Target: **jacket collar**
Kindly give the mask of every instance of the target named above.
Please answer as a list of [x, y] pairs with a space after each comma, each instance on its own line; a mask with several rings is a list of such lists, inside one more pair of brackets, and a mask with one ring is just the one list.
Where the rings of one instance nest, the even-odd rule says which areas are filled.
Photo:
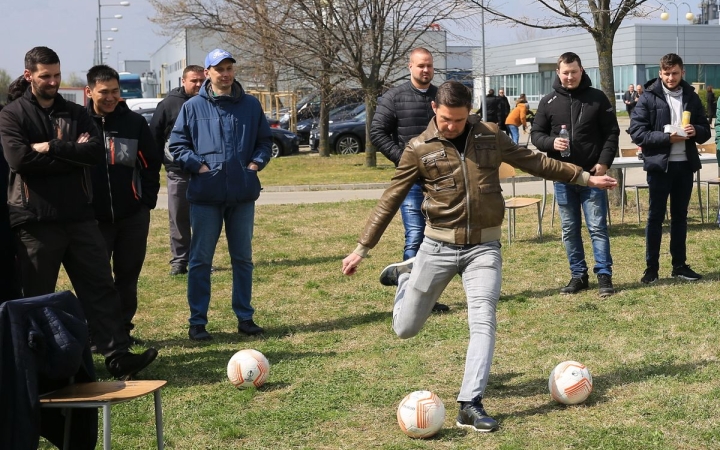
[[592, 86], [592, 82], [590, 78], [584, 70], [583, 71], [579, 85], [576, 89], [569, 90], [562, 86], [560, 80], [559, 76], [556, 75], [555, 79], [553, 83], [553, 89], [558, 93], [565, 96], [588, 89]]

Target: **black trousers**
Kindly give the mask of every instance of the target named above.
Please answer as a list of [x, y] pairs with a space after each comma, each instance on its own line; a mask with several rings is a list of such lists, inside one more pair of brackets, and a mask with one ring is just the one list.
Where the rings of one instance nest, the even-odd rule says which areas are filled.
[[137, 213], [127, 218], [112, 223], [108, 222], [100, 222], [99, 227], [107, 248], [108, 255], [111, 261], [115, 287], [120, 297], [124, 329], [129, 333], [134, 327], [132, 320], [137, 310], [137, 285], [146, 254], [148, 231], [149, 233], [150, 209], [143, 205]]
[[43, 222], [25, 223], [14, 228], [17, 238], [17, 254], [20, 265], [24, 297], [38, 296], [55, 292], [60, 266], [63, 266], [83, 307], [92, 341], [101, 353], [110, 358], [128, 352], [129, 336], [123, 325], [120, 298], [114, 286], [110, 265], [104, 241], [95, 220], [90, 221], [61, 223]]

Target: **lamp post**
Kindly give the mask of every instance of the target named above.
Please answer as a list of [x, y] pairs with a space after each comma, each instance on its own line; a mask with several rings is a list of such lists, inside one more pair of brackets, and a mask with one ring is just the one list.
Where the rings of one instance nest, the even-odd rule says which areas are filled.
[[[122, 1], [118, 3], [106, 4], [102, 4], [100, 0], [97, 3], [98, 7], [97, 32], [98, 32], [98, 46], [100, 47], [102, 44], [102, 18], [103, 20], [101, 9], [104, 6], [120, 6], [125, 7], [130, 6], [130, 1]], [[103, 55], [101, 51], [99, 51], [99, 63], [102, 64], [103, 62]], [[116, 15], [112, 18], [117, 19], [122, 19], [122, 15]]]
[[[694, 19], [694, 14], [692, 13], [690, 5], [686, 2], [682, 2], [678, 5], [676, 2], [670, 1], [665, 4], [673, 5], [676, 10], [676, 54], [679, 54], [679, 5], [683, 5], [688, 6], [688, 13], [686, 13], [685, 18], [691, 23]], [[666, 11], [663, 11], [660, 16], [661, 19], [666, 21], [670, 18], [670, 13]]]

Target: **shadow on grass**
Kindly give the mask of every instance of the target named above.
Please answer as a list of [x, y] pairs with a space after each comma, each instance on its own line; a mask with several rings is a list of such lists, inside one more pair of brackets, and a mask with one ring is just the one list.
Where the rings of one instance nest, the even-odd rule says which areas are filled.
[[348, 255], [343, 253], [344, 255], [315, 257], [309, 258], [310, 257], [289, 258], [267, 259], [258, 260], [254, 262], [254, 267], [288, 267], [311, 266], [324, 263], [333, 262], [338, 262], [338, 266], [340, 261]]
[[[643, 365], [644, 364], [627, 365], [619, 368], [612, 372], [600, 375], [593, 375], [593, 391], [588, 400], [581, 404], [581, 406], [590, 407], [603, 403], [607, 400], [607, 392], [620, 386], [642, 382], [657, 377], [675, 377], [679, 375], [690, 375], [713, 363], [706, 361], [701, 363], [687, 364], [674, 364], [669, 362]], [[511, 385], [505, 384], [521, 374], [510, 372], [491, 377], [488, 388], [491, 394], [487, 399], [497, 398], [532, 397], [540, 395], [548, 395], [548, 402], [543, 405], [510, 414], [499, 414], [494, 418], [501, 420], [505, 417], [524, 417], [547, 413], [559, 409], [573, 407], [569, 405], [562, 405], [550, 399], [548, 389], [548, 378], [538, 378], [524, 382], [518, 385]]]

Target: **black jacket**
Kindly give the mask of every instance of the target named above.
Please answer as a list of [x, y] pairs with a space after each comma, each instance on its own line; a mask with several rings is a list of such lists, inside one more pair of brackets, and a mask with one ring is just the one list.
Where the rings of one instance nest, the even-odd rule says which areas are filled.
[[[672, 123], [670, 108], [666, 100], [661, 80], [657, 78], [646, 82], [644, 92], [640, 97], [632, 113], [630, 125], [628, 130], [634, 143], [642, 148], [644, 159], [644, 171], [666, 171], [671, 148], [670, 135], [664, 132], [664, 126]], [[680, 84], [683, 90], [682, 103], [684, 111], [691, 111], [691, 124], [695, 127], [696, 135], [685, 141], [686, 156], [691, 165], [693, 172], [700, 170], [701, 166], [696, 144], [706, 142], [711, 136], [710, 127], [700, 99], [692, 86], [682, 79]]]
[[498, 118], [498, 124], [501, 130], [506, 130], [505, 122], [511, 110], [509, 101], [506, 96], [498, 96], [498, 110], [497, 114]]
[[148, 125], [144, 117], [128, 108], [124, 101], [119, 102], [114, 111], [106, 116], [96, 115], [93, 109], [93, 101], [89, 100], [88, 110], [105, 140], [105, 163], [96, 165], [92, 170], [92, 181], [94, 188], [93, 204], [97, 220], [103, 222], [114, 222], [131, 216], [137, 213], [143, 205], [151, 209], [155, 207], [160, 186], [159, 175], [162, 158], [157, 150]]
[[[581, 166], [586, 171], [590, 171], [598, 163], [610, 167], [618, 151], [619, 135], [620, 131], [615, 111], [607, 97], [603, 92], [592, 87], [590, 79], [584, 71], [578, 88], [571, 90], [565, 89], [560, 83], [560, 79], [556, 76], [553, 86], [554, 92], [545, 96], [540, 102], [531, 129], [531, 139], [537, 149], [547, 153], [549, 157]], [[558, 136], [562, 125], [566, 125], [570, 136], [570, 145], [571, 153], [569, 157], [562, 157], [560, 152], [554, 150], [554, 141]]]
[[435, 98], [437, 91], [437, 87], [431, 84], [426, 92], [422, 92], [413, 86], [411, 80], [388, 91], [380, 98], [370, 129], [370, 138], [373, 145], [387, 158], [397, 166], [403, 151], [409, 141], [423, 132], [435, 115], [431, 105]]
[[[29, 88], [24, 94], [6, 106], [0, 113], [0, 133], [4, 155], [11, 169], [8, 191], [8, 203], [11, 225], [15, 226], [28, 222], [50, 221], [55, 222], [75, 222], [95, 219], [91, 204], [93, 191], [90, 176], [90, 167], [104, 161], [103, 145], [96, 127], [84, 107], [64, 100], [60, 95], [56, 96], [53, 106], [47, 112], [40, 106]], [[33, 151], [31, 144], [49, 142], [50, 148], [46, 154]], [[77, 137], [86, 132], [91, 136], [87, 143], [77, 144]]]
[[485, 101], [487, 108], [487, 113], [483, 112], [483, 120], [488, 122], [497, 123], [499, 122], [499, 115], [501, 107], [500, 103], [501, 99], [494, 94], [490, 95], [487, 95]]
[[[40, 409], [39, 394], [55, 390], [70, 383], [73, 376], [75, 382], [95, 381], [93, 362], [88, 342], [88, 329], [80, 302], [72, 293], [66, 291], [33, 298], [10, 301], [0, 304], [0, 406], [0, 450], [33, 450], [37, 448], [40, 434], [62, 449], [64, 420], [60, 409]], [[73, 410], [70, 449], [94, 449], [97, 438], [97, 409]]]
[[178, 164], [174, 162], [172, 155], [168, 149], [168, 141], [173, 127], [183, 104], [191, 97], [185, 91], [183, 87], [173, 89], [169, 92], [166, 98], [159, 103], [153, 115], [150, 125], [150, 129], [154, 139], [156, 148], [160, 151], [163, 151], [163, 161], [166, 171], [179, 172], [183, 172]]

